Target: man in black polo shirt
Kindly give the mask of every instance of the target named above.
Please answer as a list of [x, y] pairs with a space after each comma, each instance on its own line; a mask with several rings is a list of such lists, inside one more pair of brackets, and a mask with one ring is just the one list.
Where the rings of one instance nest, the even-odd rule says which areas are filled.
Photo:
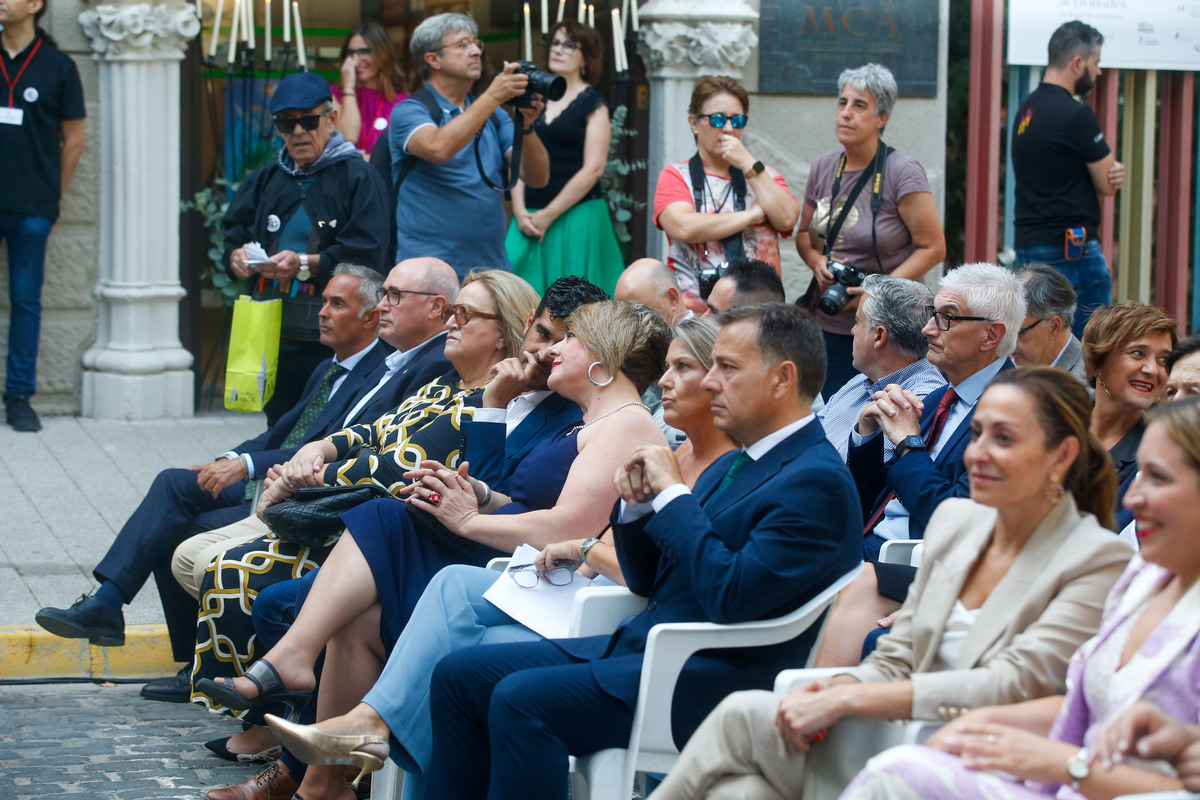
[[74, 63], [36, 23], [46, 11], [45, 0], [4, 0], [0, 5], [0, 123], [0, 170], [7, 190], [0, 192], [0, 238], [8, 243], [10, 314], [4, 401], [7, 421], [16, 431], [40, 431], [41, 424], [29, 401], [36, 389], [36, 366], [40, 326], [44, 261], [49, 232], [59, 213], [59, 201], [71, 180], [84, 146], [84, 99], [78, 71]]
[[1101, 71], [1098, 65], [1103, 37], [1098, 30], [1078, 20], [1062, 24], [1049, 39], [1048, 64], [1039, 87], [1023, 102], [1013, 122], [1011, 151], [1016, 180], [1015, 217], [1015, 246], [1018, 266], [1040, 261], [1056, 268], [1070, 280], [1079, 300], [1072, 331], [1079, 337], [1094, 308], [1111, 304], [1111, 277], [1097, 237], [1100, 214], [1098, 194], [1114, 195], [1124, 181], [1124, 166], [1115, 160], [1092, 109], [1073, 98], [1089, 93]]

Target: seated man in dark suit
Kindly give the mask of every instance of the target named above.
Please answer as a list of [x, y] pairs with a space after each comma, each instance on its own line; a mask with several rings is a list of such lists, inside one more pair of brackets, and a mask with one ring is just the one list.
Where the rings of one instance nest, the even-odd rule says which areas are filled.
[[1058, 367], [1071, 373], [1086, 385], [1087, 379], [1082, 356], [1082, 343], [1071, 331], [1077, 304], [1075, 291], [1070, 281], [1058, 270], [1045, 264], [1031, 263], [1016, 270], [1015, 274], [1025, 287], [1026, 316], [1021, 326], [1012, 359], [1018, 365], [1044, 365]]
[[[929, 343], [928, 359], [948, 381], [947, 386], [929, 393], [923, 400], [893, 384], [883, 389], [862, 411], [852, 436], [847, 460], [864, 506], [863, 552], [869, 565], [840, 595], [831, 616], [830, 635], [824, 638], [815, 666], [855, 665], [860, 659], [863, 637], [876, 627], [876, 621], [899, 610], [916, 570], [904, 565], [874, 563], [885, 539], [921, 539], [931, 514], [948, 497], [969, 497], [968, 475], [962, 458], [970, 439], [970, 427], [975, 405], [987, 385], [1001, 370], [1014, 367], [1010, 359], [1025, 312], [1024, 290], [1010, 271], [988, 263], [972, 263], [953, 270], [943, 278], [923, 332]], [[895, 445], [895, 458], [885, 459], [883, 437]]]
[[[195, 600], [181, 589], [171, 574], [171, 557], [176, 545], [193, 534], [225, 526], [251, 514], [252, 481], [264, 478], [270, 466], [287, 460], [301, 445], [345, 427], [347, 420], [372, 419], [399, 401], [394, 394], [418, 387], [450, 367], [441, 352], [441, 309], [447, 301], [444, 285], [448, 282], [451, 302], [458, 285], [451, 267], [435, 260], [434, 265], [397, 266], [387, 280], [412, 279], [403, 286], [431, 290], [421, 305], [429, 305], [430, 324], [421, 327], [417, 311], [404, 316], [403, 324], [384, 324], [388, 343], [411, 355], [404, 367], [389, 375], [387, 350], [375, 336], [382, 312], [376, 306], [382, 278], [373, 270], [349, 265], [340, 266], [325, 288], [320, 320], [322, 340], [335, 351], [335, 357], [316, 368], [299, 403], [263, 434], [228, 451], [211, 464], [162, 471], [93, 574], [101, 587], [66, 609], [42, 608], [36, 622], [54, 634], [70, 638], [85, 638], [102, 647], [124, 644], [123, 605], [131, 601], [152, 573], [158, 585], [175, 660], [190, 662], [194, 648]], [[154, 699], [187, 700], [187, 675], [144, 688], [143, 695]]]
[[[722, 316], [723, 326], [713, 348], [713, 366], [702, 385], [710, 392], [717, 426], [748, 446], [718, 459], [698, 480], [693, 493], [684, 486], [672, 451], [666, 447], [639, 447], [614, 478], [622, 501], [614, 511], [614, 532], [621, 568], [631, 590], [650, 598], [646, 608], [611, 636], [467, 648], [444, 658], [436, 669], [431, 688], [434, 745], [426, 796], [468, 799], [488, 796], [488, 785], [518, 787], [530, 798], [560, 794], [568, 756], [628, 745], [646, 637], [655, 623], [704, 620], [727, 623], [774, 617], [792, 611], [860, 561], [861, 512], [850, 475], [810, 409], [824, 378], [824, 340], [808, 313], [780, 304], [737, 308]], [[681, 743], [726, 693], [748, 687], [769, 687], [782, 665], [804, 661], [817, 631], [812, 630], [792, 641], [763, 648], [711, 651], [690, 660], [680, 676], [673, 717], [675, 736]]]

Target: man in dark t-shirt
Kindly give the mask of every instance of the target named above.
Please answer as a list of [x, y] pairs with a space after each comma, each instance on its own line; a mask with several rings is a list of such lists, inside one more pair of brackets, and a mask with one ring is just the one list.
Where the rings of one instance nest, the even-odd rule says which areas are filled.
[[40, 431], [40, 421], [28, 401], [36, 389], [36, 366], [40, 328], [42, 288], [46, 247], [51, 228], [58, 216], [60, 197], [70, 183], [84, 145], [84, 99], [77, 67], [36, 24], [45, 11], [44, 0], [7, 0], [0, 4], [0, 162], [6, 191], [0, 193], [0, 239], [7, 242], [9, 265], [10, 319], [4, 400], [7, 422], [17, 431]]
[[1094, 28], [1077, 20], [1061, 25], [1052, 36], [1048, 48], [1048, 64], [1040, 85], [1022, 104], [1014, 120], [1010, 139], [1016, 180], [1015, 217], [1015, 244], [1018, 266], [1036, 262], [1049, 263], [1070, 279], [1079, 299], [1073, 329], [1078, 337], [1095, 307], [1111, 304], [1111, 277], [1097, 237], [1100, 215], [1099, 194], [1114, 195], [1124, 181], [1124, 166], [1115, 160], [1092, 109], [1073, 98], [1088, 94], [1100, 73], [1099, 62], [1103, 36]]

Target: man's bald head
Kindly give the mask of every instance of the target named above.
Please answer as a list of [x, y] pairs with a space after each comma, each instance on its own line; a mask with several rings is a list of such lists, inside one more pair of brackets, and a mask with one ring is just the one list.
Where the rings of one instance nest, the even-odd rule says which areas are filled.
[[673, 272], [666, 264], [654, 258], [642, 258], [631, 263], [623, 272], [617, 283], [613, 296], [615, 300], [623, 300], [641, 302], [653, 308], [670, 324], [676, 322], [686, 314], [687, 310]]
[[394, 347], [404, 350], [417, 346], [442, 330], [441, 312], [446, 305], [453, 304], [459, 288], [458, 278], [453, 268], [442, 260], [430, 257], [405, 259], [392, 268], [384, 282], [378, 305], [380, 312], [379, 336]]

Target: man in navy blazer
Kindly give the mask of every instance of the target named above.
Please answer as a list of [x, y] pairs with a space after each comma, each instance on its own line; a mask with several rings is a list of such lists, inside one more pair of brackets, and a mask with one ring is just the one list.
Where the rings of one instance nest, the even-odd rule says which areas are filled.
[[[425, 295], [436, 327], [423, 328], [406, 319], [404, 336], [387, 324], [388, 342], [410, 356], [402, 369], [389, 373], [387, 349], [375, 335], [388, 297], [381, 290], [381, 276], [365, 267], [341, 265], [326, 286], [319, 322], [322, 342], [334, 350], [334, 358], [320, 364], [308, 381], [299, 403], [264, 433], [233, 448], [210, 464], [162, 471], [93, 573], [101, 588], [66, 609], [46, 608], [37, 613], [36, 622], [54, 634], [70, 638], [86, 638], [97, 645], [114, 646], [124, 644], [123, 604], [131, 601], [151, 574], [155, 576], [176, 661], [192, 660], [196, 601], [180, 588], [171, 573], [171, 556], [177, 544], [196, 533], [216, 529], [244, 518], [253, 513], [247, 495], [247, 479], [262, 479], [273, 465], [287, 460], [301, 444], [333, 433], [351, 422], [373, 419], [400, 401], [394, 397], [397, 390], [408, 393], [449, 369], [433, 330], [439, 330], [445, 291], [436, 280], [439, 270], [431, 268], [433, 294]], [[332, 383], [331, 393], [296, 445], [283, 447], [303, 418], [308, 401], [334, 362], [349, 370]], [[408, 278], [407, 291], [428, 288], [424, 269], [402, 270], [395, 268], [383, 287]], [[143, 696], [186, 701], [171, 678], [163, 686], [149, 685]], [[449, 274], [451, 302], [458, 286], [451, 267], [437, 262]], [[154, 689], [162, 688], [168, 695], [156, 697]]]
[[[615, 544], [630, 590], [648, 597], [647, 607], [609, 636], [468, 648], [441, 660], [430, 688], [435, 742], [425, 795], [469, 799], [488, 797], [489, 784], [515, 796], [548, 797], [560, 794], [569, 755], [628, 745], [647, 632], [658, 622], [696, 621], [737, 622], [774, 617], [795, 609], [860, 561], [861, 514], [852, 479], [810, 408], [824, 378], [824, 341], [809, 314], [793, 306], [776, 304], [736, 308], [721, 316], [723, 327], [713, 348], [714, 365], [705, 380], [717, 426], [748, 446], [717, 460], [688, 491], [670, 448], [640, 447], [614, 477], [621, 500], [614, 512]], [[726, 693], [746, 687], [769, 687], [781, 666], [804, 660], [816, 630], [791, 642], [762, 648], [709, 651], [688, 661], [680, 677], [673, 719], [676, 740], [683, 741]]]

